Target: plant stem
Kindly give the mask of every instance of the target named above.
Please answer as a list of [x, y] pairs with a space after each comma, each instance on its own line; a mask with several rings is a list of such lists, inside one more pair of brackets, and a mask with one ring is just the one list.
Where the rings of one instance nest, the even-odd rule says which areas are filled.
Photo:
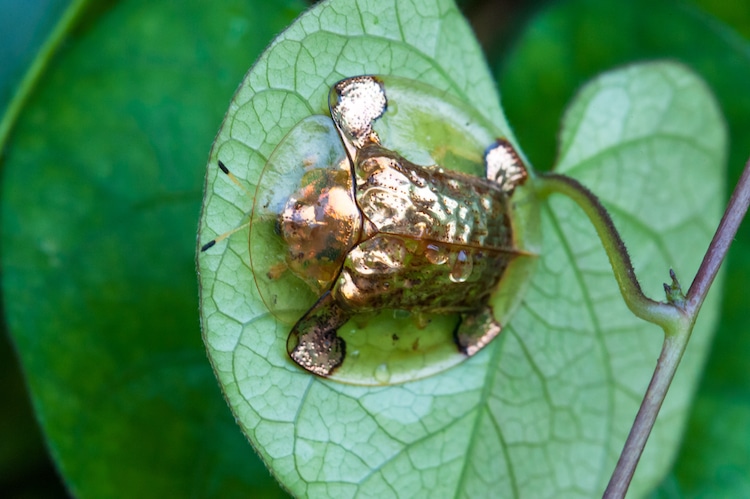
[[668, 390], [687, 345], [692, 329], [692, 323], [666, 331], [666, 335], [654, 373], [651, 380], [617, 463], [603, 496], [607, 498], [623, 498], [626, 493]]
[[[623, 242], [606, 211], [597, 198], [589, 190], [573, 179], [552, 173], [544, 174], [539, 178], [539, 193], [544, 197], [556, 192], [568, 195], [584, 210], [595, 227], [608, 255], [622, 294], [629, 307], [637, 316], [660, 325], [665, 331], [664, 343], [652, 378], [612, 476], [604, 494], [608, 498], [620, 498], [625, 496], [637, 465], [688, 342], [700, 308], [750, 204], [750, 164], [749, 160], [731, 197], [727, 208], [687, 295], [684, 300], [672, 300], [668, 303], [660, 303], [647, 298], [642, 292]], [[675, 280], [673, 285], [679, 287]]]
[[544, 199], [553, 193], [559, 193], [568, 196], [582, 208], [595, 228], [607, 254], [622, 295], [629, 309], [638, 317], [666, 328], [680, 319], [678, 310], [669, 304], [655, 301], [645, 296], [638, 281], [625, 245], [614, 225], [610, 216], [597, 197], [588, 189], [573, 178], [550, 172], [541, 174], [536, 180], [537, 193]]
[[690, 316], [696, 316], [726, 254], [730, 245], [736, 234], [740, 224], [744, 218], [750, 204], [750, 160], [748, 160], [728, 204], [727, 208], [687, 294], [685, 310]]
[[728, 204], [727, 208], [682, 306], [682, 311], [688, 323], [675, 329], [665, 329], [665, 339], [657, 365], [649, 386], [605, 493], [604, 497], [619, 498], [625, 495], [646, 442], [688, 342], [700, 308], [745, 214], [750, 203], [750, 161], [748, 161]]

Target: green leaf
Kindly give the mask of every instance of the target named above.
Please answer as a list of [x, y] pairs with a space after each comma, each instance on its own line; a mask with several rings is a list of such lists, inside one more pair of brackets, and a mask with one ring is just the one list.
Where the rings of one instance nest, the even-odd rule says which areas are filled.
[[[647, 383], [661, 344], [662, 332], [635, 319], [624, 306], [599, 241], [583, 215], [566, 199], [553, 199], [542, 220], [545, 238], [539, 270], [519, 311], [499, 339], [460, 366], [422, 380], [384, 387], [359, 387], [323, 380], [300, 370], [286, 356], [287, 327], [273, 320], [259, 296], [249, 264], [247, 231], [241, 231], [199, 257], [204, 338], [216, 373], [238, 421], [276, 477], [295, 495], [484, 496], [596, 495], [603, 491]], [[721, 115], [702, 81], [680, 66], [663, 63], [623, 69], [596, 80], [579, 95], [564, 122], [560, 170], [577, 177], [601, 196], [624, 235], [647, 293], [658, 297], [670, 266], [681, 276], [694, 273], [720, 215], [725, 139]], [[452, 5], [398, 4], [395, 16], [390, 8], [342, 1], [320, 3], [284, 32], [251, 70], [231, 105], [209, 160], [200, 240], [204, 242], [243, 223], [254, 201], [217, 171], [218, 154], [253, 195], [266, 160], [288, 131], [307, 116], [325, 113], [329, 86], [342, 77], [365, 73], [391, 74], [420, 80], [450, 92], [489, 118], [502, 134], [508, 130], [491, 92], [492, 84], [468, 28]], [[708, 300], [691, 349], [668, 400], [634, 486], [636, 494], [648, 489], [664, 474], [676, 447], [684, 411], [716, 314], [716, 302]]]
[[538, 169], [549, 169], [554, 162], [559, 119], [569, 100], [583, 83], [602, 71], [637, 61], [667, 58], [683, 62], [701, 75], [715, 92], [730, 125], [731, 145], [729, 164], [738, 174], [747, 159], [746, 148], [741, 147], [750, 127], [750, 100], [745, 95], [745, 83], [750, 77], [750, 65], [747, 54], [748, 41], [724, 25], [693, 6], [673, 0], [612, 0], [605, 2], [594, 0], [567, 0], [555, 4], [542, 11], [531, 21], [514, 48], [498, 66], [497, 77], [503, 92], [503, 106], [524, 149]]
[[[689, 4], [667, 0], [651, 1], [612, 0], [608, 2], [569, 0], [551, 5], [532, 19], [513, 51], [508, 54], [499, 73], [505, 110], [527, 155], [540, 167], [550, 167], [556, 152], [554, 135], [563, 108], [582, 82], [599, 72], [627, 62], [665, 57], [685, 62], [706, 80], [717, 97], [728, 123], [730, 137], [729, 170], [723, 192], [731, 192], [748, 157], [747, 138], [750, 134], [750, 103], [746, 85], [750, 78], [750, 43], [748, 39], [748, 4], [744, 2], [710, 2], [710, 8], [746, 36], [740, 36], [726, 25]], [[693, 408], [673, 474], [665, 485], [665, 493], [740, 497], [748, 495], [750, 482], [745, 471], [750, 468], [750, 443], [746, 423], [750, 409], [750, 381], [747, 359], [750, 354], [750, 335], [741, 333], [750, 330], [746, 284], [750, 278], [750, 233], [745, 224], [738, 233], [725, 264], [726, 276], [719, 328]], [[693, 274], [681, 275], [685, 287]]]
[[302, 9], [296, 2], [151, 2], [122, 1], [103, 9], [97, 3], [68, 36], [67, 43], [45, 74], [18, 122], [3, 158], [2, 207], [2, 286], [5, 317], [30, 388], [32, 400], [52, 454], [70, 490], [77, 497], [145, 496], [154, 497], [281, 495], [280, 490], [235, 425], [209, 367], [199, 333], [193, 247], [205, 157], [224, 108], [241, 77], [271, 37]]
[[0, 59], [3, 63], [0, 67], [0, 117], [6, 112], [7, 106], [20, 82], [24, 71], [32, 62], [36, 53], [41, 48], [45, 38], [49, 33], [70, 0], [50, 0], [44, 5], [13, 2], [3, 2], [0, 6], [0, 30], [3, 34], [3, 42], [0, 46]]
[[[4, 380], [0, 388], [0, 398], [3, 402], [3, 409], [0, 413], [0, 453], [0, 490], [23, 489], [31, 495], [51, 495], [62, 491], [60, 481], [40, 476], [45, 473], [54, 473], [50, 465], [45, 446], [31, 407], [26, 387], [15, 352], [7, 335], [7, 325], [3, 322], [0, 334], [0, 379]], [[31, 65], [35, 55], [58, 19], [67, 2], [66, 0], [54, 0], [44, 5], [13, 2], [0, 3], [0, 32], [4, 41], [0, 46], [0, 102], [0, 145], [3, 141], [3, 129], [7, 115], [7, 107], [23, 75], [23, 71]]]
[[[724, 23], [724, 26], [719, 25], [715, 27], [719, 31], [723, 31], [726, 27], [730, 27], [734, 29], [746, 39], [750, 36], [750, 4], [743, 2], [737, 2], [733, 0], [691, 0], [695, 5], [699, 6], [702, 10], [711, 14]], [[710, 18], [706, 16], [706, 25], [713, 22]]]
[[[722, 212], [726, 134], [720, 112], [704, 83], [684, 67], [672, 62], [630, 67], [612, 73], [585, 87], [567, 113], [561, 136], [559, 171], [576, 177], [600, 196], [627, 244], [643, 289], [650, 297], [661, 297], [665, 269], [672, 267], [685, 282], [694, 276]], [[661, 335], [630, 317], [628, 323], [620, 322], [616, 307], [608, 305], [609, 298], [620, 298], [597, 285], [602, 273], [590, 270], [590, 251], [582, 247], [579, 258], [580, 281], [588, 284], [592, 311], [602, 307], [599, 313], [594, 313], [596, 327], [601, 329], [611, 379], [610, 408], [616, 416], [613, 420], [608, 448], [610, 459], [616, 459], [646, 386], [661, 345]], [[709, 294], [674, 382], [671, 387], [635, 476], [631, 489], [635, 496], [649, 491], [661, 480], [671, 464], [685, 424], [686, 410], [708, 351], [719, 308], [718, 291]], [[581, 237], [580, 228], [574, 225], [574, 230], [559, 229], [567, 248], [577, 244]], [[563, 202], [553, 200], [552, 211], [559, 227], [569, 215]]]

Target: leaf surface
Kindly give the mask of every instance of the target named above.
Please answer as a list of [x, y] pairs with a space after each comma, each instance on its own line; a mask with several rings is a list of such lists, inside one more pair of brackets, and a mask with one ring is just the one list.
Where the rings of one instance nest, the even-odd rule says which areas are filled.
[[[346, 385], [313, 377], [291, 363], [284, 348], [289, 328], [274, 320], [258, 295], [249, 264], [247, 231], [241, 231], [200, 257], [204, 338], [215, 370], [235, 416], [277, 478], [296, 495], [455, 496], [587, 496], [601, 494], [654, 366], [662, 332], [635, 319], [623, 304], [599, 241], [581, 213], [565, 199], [553, 199], [543, 216], [544, 244], [540, 266], [523, 305], [499, 339], [459, 367], [422, 380], [377, 388]], [[580, 179], [603, 199], [622, 230], [647, 293], [658, 297], [670, 265], [681, 275], [693, 275], [720, 215], [725, 139], [720, 113], [707, 88], [691, 73], [678, 65], [662, 63], [623, 69], [597, 79], [580, 94], [564, 120], [560, 170]], [[508, 129], [491, 91], [492, 84], [467, 26], [450, 3], [398, 3], [396, 10], [367, 3], [322, 2], [284, 32], [251, 70], [231, 105], [209, 161], [201, 231], [202, 243], [239, 225], [252, 208], [252, 199], [217, 172], [218, 154], [253, 194], [265, 161], [289, 129], [306, 116], [325, 113], [329, 86], [342, 77], [365, 73], [391, 74], [423, 81], [450, 92], [489, 118], [503, 134]], [[716, 303], [708, 301], [695, 336], [695, 345], [667, 402], [665, 412], [634, 489], [642, 493], [662, 477], [675, 450], [684, 411], [715, 316]]]
[[224, 2], [220, 3], [123, 1], [112, 5], [97, 4], [69, 36], [63, 50], [48, 69], [18, 122], [3, 159], [2, 206], [2, 271], [3, 309], [49, 448], [72, 494], [78, 497], [157, 497], [283, 495], [236, 427], [210, 369], [200, 340], [193, 252], [203, 164], [222, 113], [240, 78], [265, 45], [302, 7], [294, 2]]
[[[497, 74], [503, 93], [503, 105], [525, 152], [539, 168], [550, 168], [557, 153], [555, 132], [564, 107], [583, 82], [600, 72], [633, 61], [668, 58], [686, 63], [707, 81], [717, 98], [727, 121], [729, 136], [728, 172], [723, 192], [731, 192], [748, 158], [747, 138], [750, 134], [750, 99], [746, 90], [750, 75], [748, 3], [727, 1], [710, 2], [696, 1], [727, 22], [730, 27], [688, 3], [668, 0], [650, 1], [609, 1], [570, 0], [550, 5], [532, 18], [515, 46], [498, 66]], [[747, 496], [750, 491], [750, 481], [745, 470], [750, 469], [750, 439], [747, 422], [750, 417], [750, 378], [746, 360], [750, 354], [750, 320], [745, 289], [750, 276], [750, 233], [746, 221], [740, 228], [724, 266], [726, 271], [718, 332], [696, 396], [677, 460], [663, 487], [665, 495]], [[693, 273], [680, 274], [683, 286], [688, 286]], [[704, 133], [699, 129], [697, 139]]]

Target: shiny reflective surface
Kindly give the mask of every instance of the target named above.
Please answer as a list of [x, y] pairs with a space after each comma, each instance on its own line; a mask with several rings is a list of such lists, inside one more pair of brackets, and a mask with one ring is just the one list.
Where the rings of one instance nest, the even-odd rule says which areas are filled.
[[315, 290], [326, 290], [336, 278], [348, 253], [359, 239], [361, 224], [361, 214], [354, 199], [352, 179], [349, 170], [316, 169], [306, 173], [302, 178], [303, 187], [289, 198], [279, 219], [278, 231], [288, 245], [287, 262], [289, 269], [303, 279]]
[[360, 227], [359, 212], [354, 205], [351, 171], [344, 149], [329, 116], [309, 116], [296, 124], [270, 155], [255, 188], [249, 238], [250, 263], [259, 295], [266, 307], [278, 320], [289, 328], [301, 317], [332, 284]]
[[508, 195], [512, 194], [516, 186], [523, 184], [528, 177], [528, 173], [516, 152], [507, 140], [503, 139], [498, 139], [493, 145], [488, 148], [485, 154], [486, 174], [488, 179], [494, 180]]
[[356, 151], [369, 142], [379, 142], [377, 135], [372, 128], [374, 121], [382, 116], [387, 106], [387, 102], [382, 81], [376, 77], [368, 76], [358, 76], [338, 82], [333, 88], [330, 94], [330, 110], [332, 118], [338, 129], [351, 160], [356, 155]]
[[[438, 166], [420, 166], [383, 146], [372, 125], [386, 110], [388, 85], [378, 78], [365, 76], [344, 80], [333, 87], [330, 100], [333, 120], [349, 161], [339, 169], [305, 174], [301, 188], [287, 200], [278, 220], [278, 230], [287, 245], [287, 265], [292, 272], [314, 289], [320, 289], [319, 299], [292, 328], [287, 344], [291, 358], [306, 370], [322, 376], [331, 376], [348, 364], [360, 363], [368, 351], [349, 349], [340, 329], [356, 316], [386, 310], [405, 310], [421, 319], [426, 314], [461, 314], [460, 324], [452, 327], [453, 349], [471, 357], [500, 333], [502, 327], [497, 317], [503, 317], [515, 306], [516, 298], [491, 299], [512, 265], [515, 277], [508, 280], [509, 285], [529, 274], [525, 264], [517, 266], [516, 261], [533, 259], [534, 255], [517, 244], [511, 198], [515, 189], [527, 179], [527, 172], [510, 143], [500, 138], [485, 152], [486, 179]], [[385, 361], [364, 369], [365, 376], [372, 376], [375, 383], [391, 383], [393, 365], [386, 356]], [[402, 350], [411, 349], [412, 355], [426, 356], [428, 351], [418, 334]], [[391, 334], [394, 345], [401, 340], [401, 329]], [[503, 310], [492, 310], [496, 300]]]

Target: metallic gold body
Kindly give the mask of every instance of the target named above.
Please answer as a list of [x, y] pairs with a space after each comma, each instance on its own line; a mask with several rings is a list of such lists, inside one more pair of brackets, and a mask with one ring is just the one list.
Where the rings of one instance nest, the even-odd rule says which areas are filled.
[[371, 143], [360, 150], [354, 170], [356, 178], [356, 200], [363, 217], [362, 239], [353, 247], [345, 261], [341, 273], [332, 290], [333, 296], [342, 306], [353, 311], [373, 311], [385, 308], [401, 308], [414, 311], [448, 312], [462, 312], [479, 309], [494, 288], [515, 250], [508, 215], [508, 197], [495, 182], [436, 167], [422, 167], [411, 163], [377, 144]]
[[526, 170], [510, 144], [501, 138], [485, 152], [486, 179], [434, 166], [418, 166], [383, 146], [372, 125], [387, 109], [383, 82], [376, 77], [364, 76], [340, 81], [331, 92], [331, 115], [349, 160], [340, 169], [306, 173], [301, 189], [290, 197], [278, 220], [279, 232], [287, 243], [287, 265], [321, 297], [293, 327], [286, 346], [294, 362], [317, 375], [328, 376], [346, 360], [346, 342], [337, 332], [349, 319], [360, 313], [391, 309], [422, 313], [460, 313], [461, 320], [453, 335], [458, 350], [470, 357], [497, 336], [502, 328], [488, 302], [516, 257], [530, 256], [514, 240], [511, 194], [527, 177]]

